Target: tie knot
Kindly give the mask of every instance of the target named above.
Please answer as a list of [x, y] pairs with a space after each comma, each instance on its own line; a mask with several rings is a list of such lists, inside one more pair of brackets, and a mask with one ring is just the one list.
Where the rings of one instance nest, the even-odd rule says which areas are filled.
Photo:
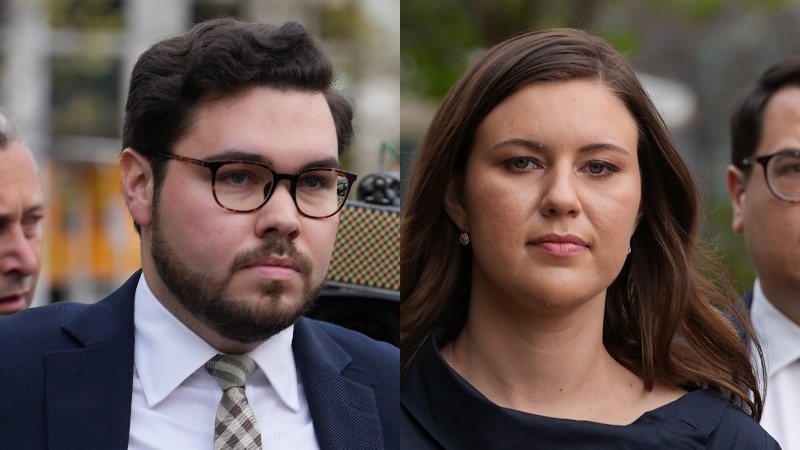
[[224, 392], [233, 387], [243, 387], [246, 380], [256, 367], [255, 361], [247, 355], [227, 355], [219, 354], [208, 361], [205, 366], [206, 370], [213, 376]]

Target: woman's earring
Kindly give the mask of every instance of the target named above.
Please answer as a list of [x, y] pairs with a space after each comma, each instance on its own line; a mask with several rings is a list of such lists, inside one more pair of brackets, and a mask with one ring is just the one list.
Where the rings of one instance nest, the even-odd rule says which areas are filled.
[[470, 243], [470, 238], [468, 232], [462, 232], [459, 237], [459, 242], [462, 246], [466, 246]]

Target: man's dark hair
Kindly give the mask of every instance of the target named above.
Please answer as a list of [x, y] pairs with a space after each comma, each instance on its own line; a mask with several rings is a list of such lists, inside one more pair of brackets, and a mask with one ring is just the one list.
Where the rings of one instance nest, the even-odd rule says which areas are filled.
[[339, 155], [349, 146], [353, 136], [352, 120], [353, 109], [350, 103], [340, 92], [333, 88], [334, 74], [331, 62], [321, 45], [298, 23], [287, 22], [280, 26], [245, 22], [230, 18], [221, 18], [200, 23], [191, 28], [187, 33], [158, 42], [140, 56], [132, 71], [123, 127], [122, 148], [133, 148], [151, 161], [154, 178], [154, 202], [158, 201], [166, 159], [153, 157], [155, 153], [171, 153], [175, 144], [190, 131], [200, 102], [238, 93], [252, 87], [266, 87], [289, 91], [323, 93], [331, 110], [336, 129]]
[[780, 60], [764, 72], [754, 85], [750, 87], [738, 101], [733, 110], [730, 121], [731, 145], [731, 163], [748, 174], [751, 166], [743, 166], [742, 159], [755, 154], [762, 133], [764, 112], [768, 102], [776, 92], [786, 86], [792, 85], [800, 87], [800, 52], [786, 57]]

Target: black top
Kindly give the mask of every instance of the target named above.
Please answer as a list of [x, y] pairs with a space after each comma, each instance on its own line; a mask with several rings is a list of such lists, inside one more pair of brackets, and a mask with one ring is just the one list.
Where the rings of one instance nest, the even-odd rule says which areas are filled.
[[585, 421], [551, 418], [500, 407], [490, 401], [451, 369], [439, 353], [438, 336], [426, 341], [401, 379], [401, 448], [410, 450], [439, 449], [639, 449], [717, 449], [722, 450], [745, 449], [780, 449], [779, 445], [750, 417], [716, 393], [705, 389], [695, 390], [668, 404], [646, 413], [629, 426], [618, 426]]

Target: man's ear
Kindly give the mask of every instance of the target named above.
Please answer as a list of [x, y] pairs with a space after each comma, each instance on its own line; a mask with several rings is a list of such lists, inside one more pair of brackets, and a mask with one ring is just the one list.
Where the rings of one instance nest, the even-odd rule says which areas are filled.
[[745, 174], [738, 168], [730, 164], [727, 169], [727, 185], [733, 211], [732, 222], [732, 230], [736, 233], [744, 233], [744, 225], [743, 206], [746, 194], [745, 190], [746, 180]]
[[452, 177], [448, 183], [444, 199], [444, 207], [446, 212], [458, 229], [465, 232], [469, 232], [469, 227], [467, 218], [467, 214], [463, 199], [463, 184], [459, 178]]
[[122, 187], [122, 193], [129, 211], [135, 223], [141, 226], [148, 226], [151, 222], [153, 199], [153, 175], [152, 168], [148, 160], [134, 149], [126, 147], [121, 154], [120, 167], [120, 172]]

